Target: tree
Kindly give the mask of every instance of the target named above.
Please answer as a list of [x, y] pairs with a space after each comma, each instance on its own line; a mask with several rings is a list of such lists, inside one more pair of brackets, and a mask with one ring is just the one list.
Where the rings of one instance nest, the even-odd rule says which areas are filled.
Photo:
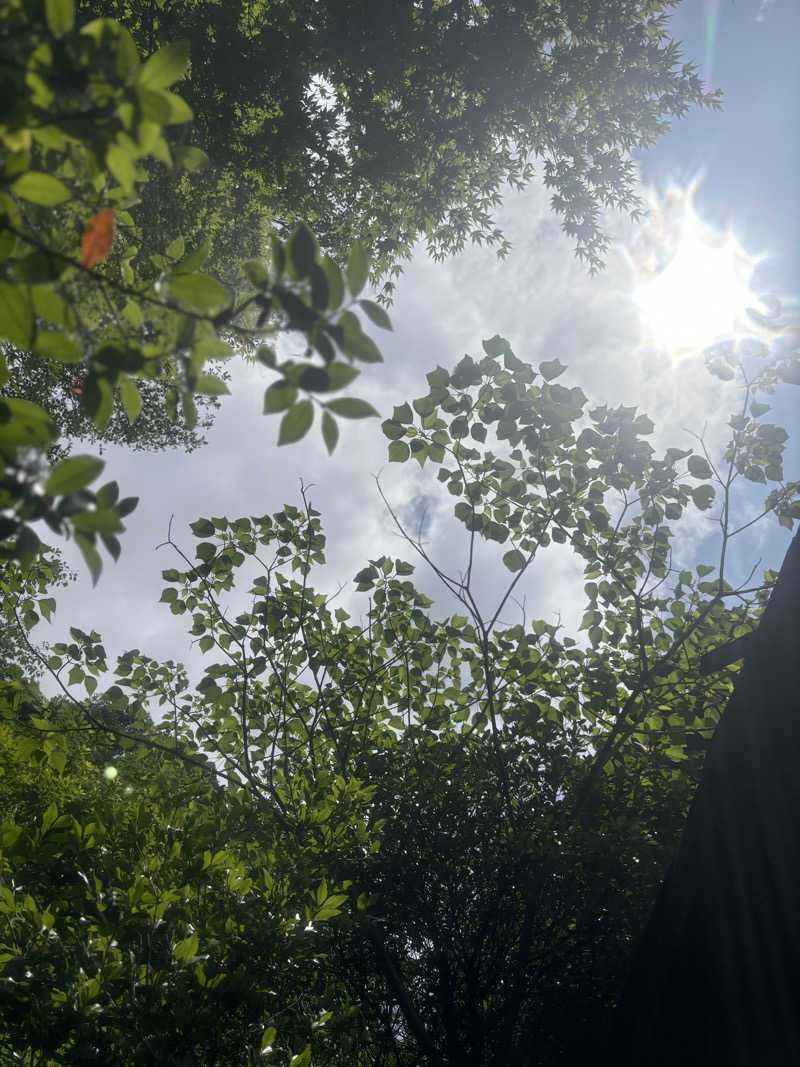
[[[9, 350], [7, 354], [8, 378], [0, 390], [0, 397], [21, 399], [38, 405], [47, 413], [57, 435], [46, 453], [51, 467], [70, 454], [76, 441], [86, 442], [102, 450], [104, 444], [122, 445], [137, 451], [155, 451], [178, 447], [190, 453], [206, 442], [201, 432], [210, 428], [219, 405], [219, 396], [196, 395], [197, 423], [191, 427], [182, 419], [170, 418], [166, 404], [167, 383], [157, 380], [136, 382], [142, 407], [135, 421], [131, 422], [122, 407], [114, 407], [107, 424], [100, 431], [82, 405], [83, 383], [90, 369], [79, 364], [66, 365], [42, 360], [31, 353]], [[226, 382], [231, 374], [222, 366], [214, 368], [215, 375]]]
[[[708, 741], [732, 689], [735, 666], [701, 677], [704, 652], [753, 630], [775, 575], [731, 581], [729, 545], [753, 524], [749, 503], [741, 519], [736, 491], [743, 481], [768, 487], [763, 512], [790, 528], [800, 515], [800, 482], [783, 481], [784, 430], [764, 422], [763, 396], [794, 371], [782, 336], [771, 354], [709, 366], [741, 375], [741, 404], [721, 453], [668, 448], [661, 456], [646, 442], [654, 423], [632, 408], [591, 407], [580, 388], [560, 385], [561, 363], [526, 364], [497, 336], [484, 344], [485, 356], [430, 373], [428, 394], [398, 407], [384, 425], [392, 460], [431, 464], [454, 498], [454, 516], [465, 528], [465, 568], [457, 574], [442, 568], [411, 535], [406, 542], [460, 604], [456, 612], [439, 619], [413, 581], [413, 564], [385, 557], [369, 561], [354, 580], [368, 598], [363, 618], [352, 617], [313, 584], [326, 552], [320, 516], [307, 498], [270, 516], [196, 520], [193, 551], [168, 534], [178, 567], [165, 569], [162, 600], [175, 616], [187, 615], [207, 665], [196, 685], [173, 663], [159, 664], [136, 648], [117, 657], [114, 686], [100, 688], [111, 666], [98, 634], [72, 630], [71, 642], [52, 646], [46, 661], [80, 727], [108, 732], [129, 758], [185, 768], [188, 809], [199, 819], [173, 860], [145, 872], [160, 888], [140, 907], [131, 888], [119, 922], [127, 954], [92, 957], [95, 983], [57, 1017], [59, 1038], [45, 1047], [35, 1020], [54, 1008], [43, 988], [20, 980], [32, 934], [3, 961], [16, 981], [4, 986], [17, 1044], [49, 1057], [74, 1055], [79, 1039], [134, 1064], [143, 1034], [180, 1041], [185, 1063], [243, 1062], [262, 1042], [279, 1064], [539, 1064], [583, 1062], [612, 1003], [632, 945], [675, 846]], [[584, 637], [537, 618], [505, 622], [519, 582], [547, 564], [546, 547], [567, 544], [586, 565]], [[4, 697], [22, 742], [70, 768], [69, 740], [52, 711], [20, 683]], [[164, 938], [182, 937], [155, 969], [160, 989], [175, 990], [179, 1011], [158, 992], [140, 1008], [129, 978], [144, 965], [145, 943], [126, 931], [143, 909], [151, 923], [164, 893], [177, 907], [164, 912]], [[721, 531], [718, 561], [678, 570], [670, 551], [683, 512], [716, 506]], [[39, 897], [52, 900], [53, 930], [83, 953], [94, 945], [75, 918], [87, 904], [46, 887], [32, 901], [5, 898], [18, 924], [41, 925]], [[5, 880], [21, 881], [44, 826], [31, 813], [8, 829]], [[474, 580], [479, 547], [496, 544], [509, 580], [490, 605], [479, 604]], [[219, 849], [234, 877], [233, 898], [199, 889]], [[125, 862], [92, 853], [85, 862], [120, 867], [120, 887], [141, 884], [124, 841]], [[162, 794], [152, 802], [170, 809], [155, 825], [173, 825], [171, 800]], [[251, 1000], [238, 1000], [244, 957]], [[165, 848], [162, 829], [142, 853]], [[14, 851], [32, 825], [39, 837]], [[157, 726], [143, 716], [160, 705]], [[233, 926], [214, 918], [234, 910]]]
[[[531, 154], [541, 156], [556, 208], [593, 268], [606, 243], [597, 222], [600, 205], [636, 207], [629, 149], [647, 144], [665, 128], [666, 119], [695, 103], [713, 104], [690, 65], [677, 69], [678, 49], [666, 36], [663, 4], [557, 6], [547, 13], [520, 11], [507, 4], [394, 4], [388, 17], [348, 4], [137, 5], [113, 6], [124, 22], [107, 18], [111, 5], [80, 5], [78, 13], [104, 16], [77, 22], [74, 0], [9, 0], [0, 22], [0, 85], [8, 105], [1, 116], [0, 229], [0, 446], [5, 464], [0, 490], [2, 554], [29, 563], [41, 544], [32, 524], [43, 520], [54, 533], [74, 535], [95, 581], [101, 570], [100, 544], [116, 559], [124, 520], [136, 501], [89, 488], [103, 469], [95, 455], [71, 456], [51, 471], [42, 454], [59, 457], [58, 424], [137, 442], [194, 441], [198, 396], [219, 397], [228, 387], [207, 367], [245, 347], [279, 376], [265, 394], [265, 412], [283, 412], [278, 444], [295, 442], [310, 429], [317, 404], [329, 452], [339, 439], [336, 419], [377, 415], [364, 400], [323, 395], [345, 389], [358, 373], [353, 363], [380, 361], [380, 351], [360, 325], [355, 306], [377, 327], [391, 328], [384, 308], [360, 297], [370, 269], [357, 234], [376, 250], [374, 278], [393, 272], [421, 234], [437, 255], [460, 248], [466, 239], [500, 241], [490, 217], [503, 182], [525, 183]], [[21, 360], [72, 392], [79, 381], [81, 414], [76, 428], [72, 403], [58, 413], [16, 388], [8, 370]], [[283, 330], [302, 335], [306, 356], [280, 361], [268, 341]], [[193, 110], [172, 88], [192, 67], [184, 86], [197, 112], [196, 132], [208, 152], [186, 141]], [[262, 57], [266, 45], [277, 62], [265, 89]], [[173, 14], [190, 40], [172, 41]], [[144, 51], [157, 50], [142, 64], [133, 33]], [[169, 430], [180, 407], [184, 428]], [[307, 217], [321, 233], [321, 247], [307, 226]], [[220, 49], [242, 62], [218, 62]], [[348, 263], [341, 271], [327, 250]], [[389, 39], [393, 62], [382, 61]]]
[[47, 547], [26, 567], [17, 560], [7, 560], [0, 564], [0, 679], [8, 680], [13, 678], [35, 680], [43, 673], [41, 660], [22, 637], [16, 620], [23, 618], [28, 629], [37, 624], [42, 617], [50, 621], [57, 603], [50, 594], [59, 587], [67, 585], [75, 575], [67, 568], [59, 551]]
[[604, 206], [638, 210], [630, 151], [650, 145], [668, 128], [669, 120], [694, 106], [718, 106], [718, 95], [705, 93], [693, 65], [680, 63], [680, 49], [668, 36], [665, 19], [672, 3], [560, 2], [548, 5], [467, 0], [371, 4], [358, 0], [326, 2], [286, 0], [157, 4], [147, 0], [82, 0], [78, 11], [120, 19], [145, 53], [171, 40], [186, 39], [192, 63], [182, 92], [196, 116], [196, 138], [211, 164], [179, 185], [164, 179], [150, 185], [143, 227], [157, 244], [178, 218], [184, 235], [214, 233], [214, 266], [227, 272], [245, 247], [250, 255], [261, 255], [269, 232], [288, 234], [299, 219], [312, 224], [326, 250], [342, 254], [359, 236], [374, 254], [374, 279], [394, 274], [419, 239], [438, 257], [460, 249], [468, 239], [508, 247], [493, 217], [505, 185], [524, 186], [538, 168], [553, 193], [553, 204], [579, 253], [595, 269], [608, 245], [600, 217]]
[[[344, 273], [320, 248], [307, 226], [297, 226], [287, 241], [273, 240], [269, 262], [253, 258], [242, 265], [244, 281], [237, 294], [201, 269], [211, 249], [208, 240], [190, 248], [180, 234], [143, 264], [135, 263], [140, 233], [132, 213], [140, 184], [148, 178], [142, 163], [149, 158], [170, 169], [197, 166], [203, 152], [179, 146], [172, 153], [164, 131], [193, 118], [187, 104], [167, 88], [181, 77], [189, 59], [184, 46], [167, 44], [142, 64], [130, 34], [121, 24], [101, 18], [76, 29], [73, 0], [53, 0], [42, 6], [14, 0], [3, 9], [0, 42], [0, 83], [7, 105], [0, 119], [0, 137], [5, 147], [0, 174], [0, 388], [9, 381], [8, 362], [23, 352], [28, 363], [73, 367], [79, 372], [81, 409], [101, 434], [111, 423], [115, 408], [135, 424], [147, 399], [163, 395], [165, 415], [174, 420], [179, 405], [189, 434], [197, 422], [195, 394], [217, 397], [229, 391], [223, 379], [207, 371], [210, 362], [232, 357], [234, 340], [246, 344], [278, 377], [265, 396], [265, 413], [283, 412], [278, 443], [296, 442], [314, 421], [314, 399], [321, 409], [323, 438], [331, 452], [338, 438], [337, 415], [352, 419], [377, 414], [368, 403], [350, 397], [319, 398], [348, 386], [358, 374], [353, 362], [379, 362], [381, 354], [352, 309], [357, 306], [378, 326], [391, 328], [385, 310], [360, 296], [369, 268], [360, 244], [351, 248]], [[116, 488], [89, 489], [104, 467], [95, 456], [70, 456], [50, 471], [42, 458], [58, 433], [46, 406], [17, 395], [0, 398], [0, 451], [4, 460], [0, 492], [2, 555], [30, 563], [41, 544], [30, 523], [42, 519], [56, 534], [73, 533], [96, 582], [101, 568], [98, 541], [117, 559], [122, 520], [137, 503], [131, 497], [119, 502]], [[279, 361], [268, 341], [283, 330], [298, 333], [305, 341], [306, 357]]]

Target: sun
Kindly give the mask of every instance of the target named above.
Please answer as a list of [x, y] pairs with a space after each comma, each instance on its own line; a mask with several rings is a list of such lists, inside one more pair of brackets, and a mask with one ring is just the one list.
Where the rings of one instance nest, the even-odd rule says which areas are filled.
[[735, 338], [745, 327], [744, 316], [746, 308], [755, 302], [750, 288], [759, 258], [746, 252], [731, 232], [717, 230], [702, 220], [694, 208], [693, 195], [697, 186], [694, 184], [683, 190], [673, 188], [660, 198], [651, 194], [649, 216], [626, 251], [634, 273], [633, 297], [649, 342], [676, 357], [701, 350], [718, 341]]

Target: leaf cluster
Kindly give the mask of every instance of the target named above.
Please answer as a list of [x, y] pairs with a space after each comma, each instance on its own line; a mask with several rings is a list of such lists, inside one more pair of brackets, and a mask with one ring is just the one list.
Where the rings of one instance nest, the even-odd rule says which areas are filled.
[[[200, 163], [203, 152], [169, 144], [167, 128], [192, 120], [191, 108], [169, 88], [184, 75], [189, 57], [185, 44], [166, 44], [142, 63], [128, 29], [107, 18], [76, 27], [72, 0], [55, 0], [41, 8], [15, 0], [3, 14], [1, 79], [8, 105], [0, 119], [4, 153], [0, 178], [0, 448], [5, 465], [0, 492], [0, 537], [5, 555], [29, 561], [40, 545], [31, 523], [42, 519], [58, 534], [74, 534], [95, 581], [101, 568], [97, 537], [116, 559], [121, 515], [89, 488], [103, 464], [89, 457], [62, 459], [49, 475], [43, 453], [59, 457], [58, 425], [75, 423], [30, 395], [30, 381], [17, 388], [21, 368], [43, 369], [69, 391], [69, 408], [78, 411], [77, 428], [89, 421], [98, 436], [138, 423], [147, 399], [148, 411], [141, 433], [152, 440], [154, 424], [167, 427], [180, 416], [190, 440], [198, 418], [195, 396], [207, 405], [228, 392], [225, 371], [214, 375], [208, 368], [232, 357], [236, 347], [257, 351], [259, 360], [279, 376], [265, 396], [265, 412], [284, 411], [278, 443], [297, 441], [311, 426], [317, 395], [340, 391], [358, 375], [357, 363], [379, 362], [382, 356], [352, 308], [357, 306], [375, 326], [391, 328], [383, 308], [361, 296], [369, 266], [360, 244], [352, 245], [344, 272], [320, 250], [308, 226], [298, 225], [285, 242], [273, 238], [268, 259], [247, 259], [237, 293], [202, 269], [211, 248], [208, 239], [190, 247], [181, 235], [141, 262], [136, 207], [139, 190], [150, 178], [145, 159], [161, 167], [175, 183], [185, 168]], [[365, 401], [339, 396], [321, 401], [323, 439], [331, 452], [338, 438], [337, 417], [360, 418], [377, 413]], [[299, 334], [306, 343], [305, 359], [279, 361], [268, 341], [280, 332]], [[80, 485], [72, 487], [78, 459], [82, 461]]]

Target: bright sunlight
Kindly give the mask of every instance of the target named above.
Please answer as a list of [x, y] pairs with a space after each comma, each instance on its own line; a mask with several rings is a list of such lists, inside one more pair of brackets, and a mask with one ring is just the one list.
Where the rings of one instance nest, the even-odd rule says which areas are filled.
[[652, 342], [675, 357], [707, 347], [717, 341], [734, 337], [742, 328], [745, 309], [754, 302], [750, 286], [758, 259], [745, 251], [732, 233], [718, 231], [698, 217], [693, 203], [694, 184], [683, 190], [673, 188], [661, 197], [651, 196], [648, 217], [627, 252], [635, 274], [634, 298]]

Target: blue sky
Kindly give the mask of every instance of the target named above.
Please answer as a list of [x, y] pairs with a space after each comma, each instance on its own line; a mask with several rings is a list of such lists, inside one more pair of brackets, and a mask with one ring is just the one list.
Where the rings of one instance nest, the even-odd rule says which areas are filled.
[[[146, 455], [106, 449], [107, 476], [118, 479], [123, 495], [141, 495], [140, 509], [130, 517], [119, 564], [108, 561], [95, 594], [82, 563], [69, 545], [64, 550], [80, 577], [61, 593], [53, 626], [40, 625], [35, 637], [59, 641], [70, 624], [102, 632], [109, 652], [137, 646], [157, 658], [195, 659], [184, 621], [156, 603], [162, 588], [160, 569], [178, 565], [165, 548], [155, 552], [174, 513], [176, 537], [198, 516], [262, 514], [297, 501], [300, 478], [315, 486], [310, 495], [326, 521], [331, 561], [324, 579], [328, 591], [350, 580], [368, 558], [384, 554], [411, 556], [397, 538], [376, 491], [373, 476], [379, 472], [391, 500], [409, 518], [427, 506], [429, 550], [443, 563], [457, 566], [461, 542], [450, 516], [453, 499], [438, 492], [434, 475], [386, 463], [385, 442], [377, 422], [344, 425], [339, 451], [328, 459], [315, 428], [301, 445], [277, 449], [277, 420], [261, 416], [261, 393], [270, 380], [264, 368], [239, 367], [207, 446], [189, 456], [176, 453]], [[466, 352], [479, 353], [481, 340], [499, 332], [510, 339], [518, 356], [536, 362], [558, 356], [570, 369], [563, 383], [580, 385], [594, 400], [640, 405], [657, 423], [656, 444], [691, 447], [685, 430], [701, 431], [706, 423], [711, 442], [721, 440], [730, 392], [706, 373], [700, 356], [674, 361], [654, 355], [633, 295], [630, 261], [625, 252], [636, 232], [622, 217], [607, 220], [617, 242], [601, 275], [587, 277], [548, 207], [548, 192], [536, 182], [526, 192], [508, 196], [499, 215], [514, 249], [502, 264], [487, 250], [473, 249], [440, 265], [419, 253], [404, 270], [392, 315], [396, 332], [378, 336], [387, 363], [367, 369], [356, 391], [388, 416], [393, 405], [426, 392], [424, 374], [438, 363], [451, 366]], [[798, 292], [800, 217], [795, 189], [800, 152], [800, 83], [796, 53], [800, 35], [800, 7], [795, 0], [688, 1], [676, 11], [671, 26], [687, 57], [704, 64], [710, 11], [718, 9], [711, 68], [713, 87], [725, 90], [724, 111], [689, 114], [640, 163], [644, 185], [666, 189], [672, 181], [684, 187], [702, 173], [694, 201], [701, 218], [721, 231], [729, 227], [748, 252], [765, 256], [757, 268], [755, 287], [788, 296]], [[565, 551], [555, 551], [524, 588], [530, 616], [570, 622], [581, 609], [582, 571]], [[712, 560], [713, 524], [707, 516], [694, 516], [683, 528], [679, 549], [688, 563]], [[773, 522], [767, 535], [746, 545], [742, 560], [761, 555], [763, 566], [778, 566], [790, 536]], [[501, 571], [498, 552], [488, 549], [481, 564], [479, 585], [489, 607]], [[797, 431], [797, 396], [789, 396], [777, 406], [777, 420]], [[800, 478], [796, 439], [786, 477]], [[421, 585], [435, 594], [433, 580], [419, 571]]]
[[770, 253], [759, 269], [756, 283], [765, 289], [797, 291], [800, 272], [800, 199], [797, 194], [800, 171], [800, 5], [794, 0], [687, 0], [677, 8], [670, 22], [674, 38], [682, 42], [685, 56], [697, 62], [703, 73], [708, 72], [707, 53], [712, 10], [717, 9], [716, 30], [711, 43], [710, 88], [724, 90], [723, 112], [695, 111], [685, 116], [640, 161], [644, 180], [660, 182], [671, 177], [684, 183], [700, 172], [706, 176], [696, 199], [702, 214], [721, 227], [732, 221], [746, 248]]

